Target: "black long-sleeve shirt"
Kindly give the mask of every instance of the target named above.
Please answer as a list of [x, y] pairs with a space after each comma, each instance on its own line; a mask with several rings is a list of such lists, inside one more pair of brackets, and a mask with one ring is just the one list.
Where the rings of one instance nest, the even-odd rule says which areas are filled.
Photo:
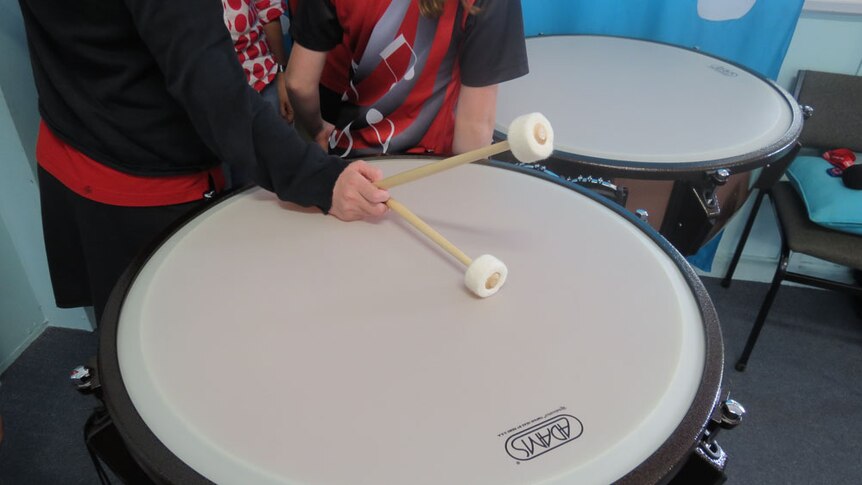
[[19, 0], [24, 20], [42, 119], [60, 138], [94, 160], [125, 173], [148, 176], [166, 176], [192, 173], [214, 167], [221, 162], [257, 165], [258, 182], [285, 200], [329, 210], [334, 182], [347, 163], [324, 153], [316, 144], [305, 142], [246, 82], [224, 22], [222, 4], [211, 0]]

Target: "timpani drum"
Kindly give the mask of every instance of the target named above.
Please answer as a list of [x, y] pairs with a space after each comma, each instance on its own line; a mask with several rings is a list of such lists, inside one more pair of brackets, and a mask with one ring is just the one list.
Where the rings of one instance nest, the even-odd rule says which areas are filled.
[[[797, 103], [783, 88], [745, 67], [693, 50], [652, 41], [597, 35], [569, 35], [528, 38], [529, 75], [501, 84], [497, 103], [497, 138], [504, 138], [510, 121], [524, 112], [541, 111], [554, 126], [556, 152], [545, 165], [548, 170], [563, 177], [608, 181], [628, 189], [627, 208], [648, 210], [650, 224], [671, 240], [684, 254], [692, 252], [716, 232], [743, 203], [748, 194], [749, 172], [791, 153], [802, 128], [802, 116]], [[692, 207], [704, 216], [707, 229], [684, 216]], [[678, 193], [672, 200], [672, 189]]]
[[[722, 378], [723, 348], [717, 316], [703, 285], [677, 251], [633, 215], [583, 188], [504, 162], [465, 165], [391, 190], [394, 196], [468, 254], [493, 253], [509, 266], [509, 279], [498, 293], [482, 300], [463, 286], [464, 267], [391, 212], [379, 220], [347, 223], [275, 199], [274, 195], [257, 187], [223, 199], [178, 228], [121, 279], [105, 312], [99, 360], [104, 397], [112, 417], [135, 457], [158, 482], [240, 484], [408, 484], [647, 483], [667, 480], [690, 458], [716, 408]], [[402, 158], [374, 161], [389, 175], [426, 163], [428, 159]]]

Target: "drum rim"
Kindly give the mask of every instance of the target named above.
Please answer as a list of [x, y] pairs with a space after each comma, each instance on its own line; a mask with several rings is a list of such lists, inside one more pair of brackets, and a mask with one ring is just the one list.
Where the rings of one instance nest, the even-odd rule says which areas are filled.
[[[566, 187], [603, 205], [636, 226], [669, 257], [681, 273], [697, 303], [704, 328], [704, 366], [700, 383], [688, 411], [668, 439], [643, 462], [617, 481], [622, 484], [656, 483], [671, 478], [698, 444], [719, 400], [724, 367], [724, 350], [718, 316], [706, 289], [694, 270], [679, 252], [656, 231], [633, 214], [602, 196], [567, 180], [532, 168], [517, 166], [507, 162], [484, 160], [476, 163], [529, 175]], [[160, 483], [205, 484], [213, 483], [179, 459], [149, 428], [132, 403], [121, 374], [117, 349], [117, 333], [123, 303], [137, 276], [153, 255], [165, 242], [196, 217], [246, 191], [253, 186], [248, 185], [239, 189], [222, 194], [213, 203], [193, 211], [177, 221], [135, 258], [117, 282], [106, 305], [99, 331], [98, 369], [101, 383], [102, 399], [129, 452], [150, 477]], [[363, 158], [367, 161], [417, 159], [438, 160], [442, 157], [420, 155], [396, 155]]]
[[[803, 126], [803, 116], [798, 103], [790, 93], [772, 80], [744, 65], [717, 55], [662, 41], [623, 36], [600, 34], [555, 34], [531, 36], [527, 40], [558, 37], [582, 37], [609, 38], [631, 40], [674, 48], [709, 57], [731, 65], [754, 76], [764, 82], [784, 100], [791, 112], [791, 122], [786, 132], [778, 139], [769, 145], [741, 155], [695, 162], [684, 162], [669, 164], [619, 159], [608, 159], [559, 150], [554, 150], [550, 160], [580, 164], [603, 171], [612, 176], [635, 178], [664, 180], [670, 177], [676, 179], [685, 174], [695, 174], [700, 179], [702, 173], [723, 169], [730, 170], [734, 173], [752, 170], [779, 159], [790, 151], [801, 134]], [[508, 135], [494, 127], [494, 140], [505, 140]]]

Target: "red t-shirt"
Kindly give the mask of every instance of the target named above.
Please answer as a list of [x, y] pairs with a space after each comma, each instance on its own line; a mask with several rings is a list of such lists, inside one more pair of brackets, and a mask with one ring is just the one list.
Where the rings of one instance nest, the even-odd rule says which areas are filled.
[[454, 134], [455, 109], [460, 86], [485, 87], [519, 77], [528, 71], [520, 0], [468, 1], [479, 9], [477, 14], [468, 14], [461, 1], [447, 1], [439, 18], [421, 16], [417, 1], [375, 0], [320, 0], [291, 2], [297, 14], [290, 28], [295, 42], [308, 49], [328, 53], [320, 84], [339, 98], [336, 113], [329, 112], [336, 129], [330, 139], [330, 148], [341, 157], [356, 157], [387, 153], [419, 152], [450, 153]]
[[90, 158], [66, 143], [54, 134], [42, 120], [40, 124], [36, 150], [36, 160], [41, 167], [78, 195], [103, 204], [132, 207], [141, 207], [171, 205], [194, 201], [211, 195], [224, 189], [226, 183], [220, 166], [207, 171], [185, 175], [161, 177], [146, 177], [127, 174], [108, 167]]

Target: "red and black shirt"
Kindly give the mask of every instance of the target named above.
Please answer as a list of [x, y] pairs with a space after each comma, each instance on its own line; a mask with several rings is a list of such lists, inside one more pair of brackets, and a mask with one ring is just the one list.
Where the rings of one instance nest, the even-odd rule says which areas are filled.
[[222, 163], [254, 165], [258, 182], [284, 199], [329, 210], [334, 182], [347, 163], [325, 153], [315, 144], [304, 141], [280, 116], [278, 112], [248, 85], [224, 22], [224, 10], [219, 2], [196, 0], [157, 2], [146, 0], [114, 0], [62, 2], [20, 0], [42, 118], [56, 139], [98, 164], [127, 175], [151, 178], [166, 178], [196, 174], [208, 174]]
[[307, 49], [329, 52], [320, 84], [340, 97], [339, 108], [331, 121], [337, 128], [329, 142], [334, 152], [344, 157], [362, 156], [384, 153], [415, 152], [450, 153], [454, 132], [454, 113], [460, 86], [482, 87], [500, 83], [526, 74], [528, 70], [520, 0], [476, 0], [477, 14], [467, 14], [459, 0], [448, 0], [439, 19], [420, 16], [417, 0], [300, 0], [290, 29], [295, 41]]

